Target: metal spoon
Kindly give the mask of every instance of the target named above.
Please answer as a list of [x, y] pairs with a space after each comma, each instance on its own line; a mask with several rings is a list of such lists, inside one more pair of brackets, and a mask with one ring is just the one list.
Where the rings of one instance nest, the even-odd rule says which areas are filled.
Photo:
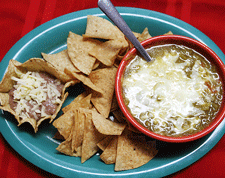
[[130, 41], [134, 46], [147, 61], [150, 62], [151, 60], [151, 58], [144, 48], [134, 35], [130, 28], [129, 27], [119, 13], [111, 2], [110, 0], [98, 0], [98, 6], [106, 15], [123, 33]]

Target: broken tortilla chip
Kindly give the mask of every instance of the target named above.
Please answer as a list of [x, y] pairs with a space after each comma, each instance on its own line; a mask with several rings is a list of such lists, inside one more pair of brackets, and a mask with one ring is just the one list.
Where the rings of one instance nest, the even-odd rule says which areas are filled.
[[105, 118], [100, 114], [96, 111], [92, 111], [92, 119], [96, 129], [101, 133], [105, 135], [121, 135], [126, 126], [126, 124], [121, 123], [117, 123]]

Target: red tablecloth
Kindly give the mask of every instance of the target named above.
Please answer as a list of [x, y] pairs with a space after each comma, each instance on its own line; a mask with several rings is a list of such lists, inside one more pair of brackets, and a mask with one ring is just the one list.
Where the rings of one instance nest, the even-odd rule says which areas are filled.
[[[22, 37], [27, 33], [36, 27], [54, 18], [75, 11], [97, 7], [97, 0], [0, 0], [0, 61], [11, 47]], [[122, 6], [143, 8], [160, 12], [173, 16], [190, 24], [204, 33], [216, 43], [223, 52], [225, 52], [225, 0], [140, 0], [112, 0], [112, 3], [116, 6]], [[174, 174], [169, 176], [174, 178], [183, 177], [181, 178], [200, 177], [208, 178], [215, 177], [225, 177], [225, 136], [224, 136], [215, 147], [202, 158], [190, 166]], [[13, 150], [0, 133], [0, 177], [14, 178], [17, 177], [53, 177], [53, 175], [42, 170], [30, 163]]]

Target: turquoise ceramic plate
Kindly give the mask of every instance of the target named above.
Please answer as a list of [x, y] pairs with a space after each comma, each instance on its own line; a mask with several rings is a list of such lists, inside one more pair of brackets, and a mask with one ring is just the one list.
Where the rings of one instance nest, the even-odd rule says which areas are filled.
[[[28, 125], [24, 124], [18, 128], [15, 119], [10, 115], [5, 113], [0, 115], [0, 125], [1, 133], [13, 148], [26, 159], [35, 165], [49, 172], [62, 177], [112, 177], [116, 176], [127, 177], [161, 177], [171, 174], [184, 168], [196, 161], [206, 154], [220, 139], [224, 135], [225, 125], [225, 121], [220, 124], [218, 128], [209, 135], [199, 140], [190, 143], [174, 144], [170, 144], [158, 141], [157, 145], [159, 152], [157, 156], [147, 164], [139, 168], [132, 170], [120, 172], [114, 172], [114, 165], [107, 165], [102, 162], [97, 154], [83, 164], [80, 163], [80, 158], [67, 156], [60, 154], [55, 150], [59, 142], [53, 139], [56, 130], [52, 125], [47, 122], [42, 123], [37, 134], [33, 134], [32, 128]], [[0, 79], [2, 77], [10, 59], [14, 59], [23, 62], [32, 57], [41, 57], [41, 52], [50, 53], [56, 53], [66, 48], [66, 39], [70, 30], [78, 34], [83, 34], [85, 31], [87, 15], [96, 15], [106, 17], [99, 9], [89, 9], [65, 15], [48, 22], [35, 29], [25, 36], [12, 47], [1, 62]], [[206, 36], [198, 30], [191, 26], [175, 18], [159, 13], [148, 10], [139, 9], [135, 8], [119, 7], [119, 11], [132, 30], [138, 32], [142, 32], [147, 26], [152, 36], [164, 34], [170, 30], [175, 34], [187, 36], [194, 38], [204, 43], [214, 50], [224, 62], [225, 57], [221, 50]], [[79, 85], [69, 89], [70, 97], [65, 101], [66, 106], [81, 90]]]

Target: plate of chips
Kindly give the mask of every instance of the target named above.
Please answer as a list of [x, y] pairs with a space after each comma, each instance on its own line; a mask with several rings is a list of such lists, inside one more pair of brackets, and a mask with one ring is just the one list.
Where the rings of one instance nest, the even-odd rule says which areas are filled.
[[[146, 176], [161, 177], [174, 173], [190, 165], [206, 154], [220, 139], [224, 135], [225, 120], [220, 124], [218, 128], [204, 138], [188, 143], [166, 143], [149, 138], [139, 133], [128, 123], [118, 108], [114, 92], [115, 73], [121, 59], [132, 46], [123, 35], [98, 8], [75, 12], [56, 18], [34, 29], [15, 44], [1, 61], [1, 68], [6, 68], [0, 72], [0, 79], [4, 76], [11, 59], [23, 63], [35, 59], [52, 66], [52, 71], [57, 71], [64, 76], [66, 81], [74, 81], [65, 89], [68, 95], [54, 121], [44, 120], [35, 131], [29, 122], [24, 122], [18, 127], [18, 122], [11, 113], [1, 112], [0, 125], [1, 133], [8, 142], [21, 156], [42, 169], [61, 177], [113, 177], [117, 176], [126, 177], [142, 177]], [[142, 41], [152, 36], [174, 34], [187, 36], [203, 42], [216, 52], [219, 57], [224, 61], [224, 55], [214, 42], [194, 27], [168, 15], [144, 9], [124, 7], [117, 7], [118, 10], [138, 39]]]

